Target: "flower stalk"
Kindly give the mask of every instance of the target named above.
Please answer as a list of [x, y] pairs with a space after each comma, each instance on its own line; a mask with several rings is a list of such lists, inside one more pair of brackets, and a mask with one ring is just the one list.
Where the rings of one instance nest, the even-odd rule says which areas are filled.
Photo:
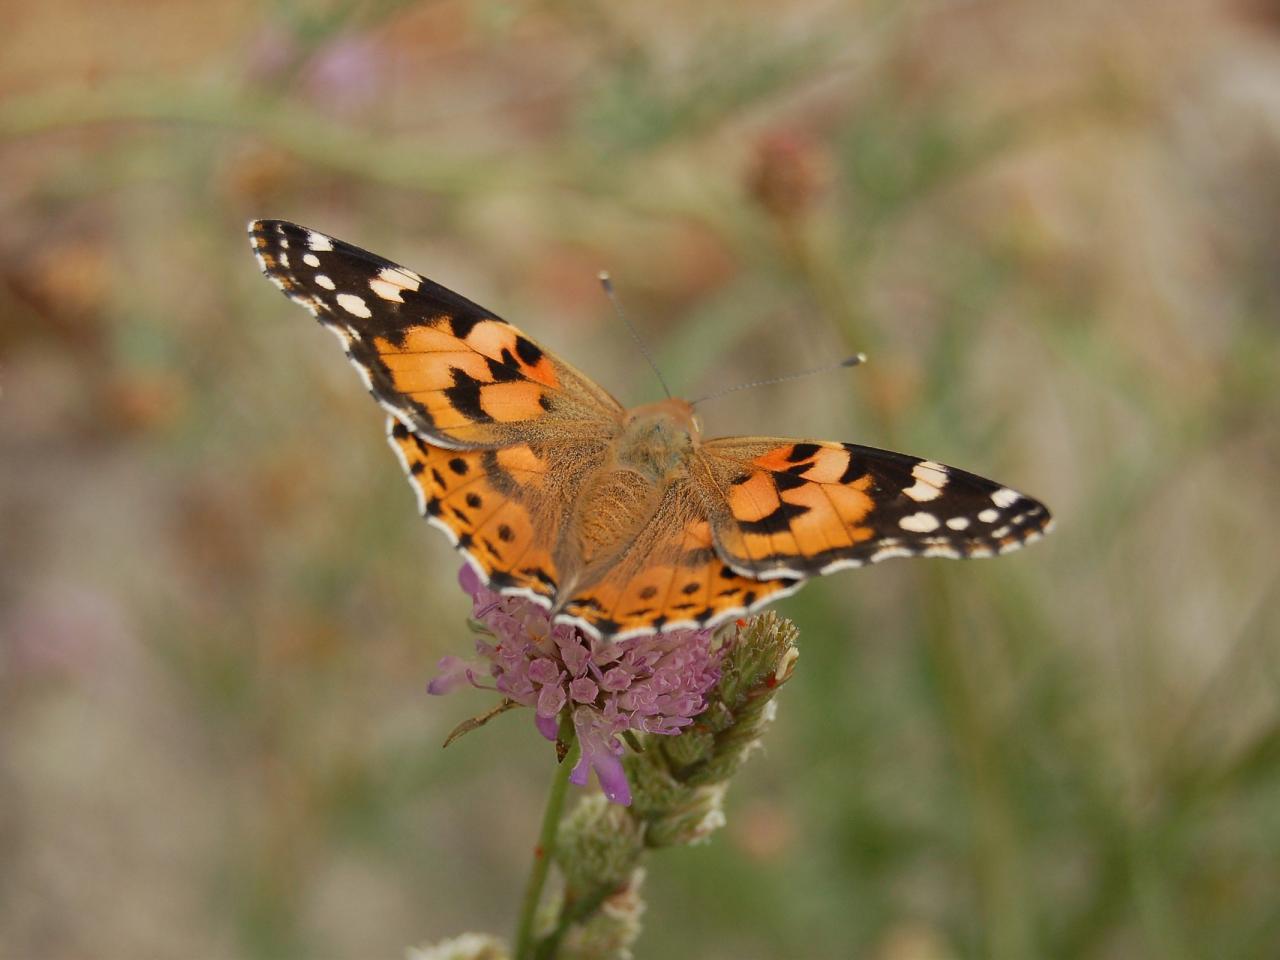
[[533, 960], [535, 944], [535, 922], [550, 864], [555, 855], [558, 835], [570, 775], [577, 762], [580, 746], [576, 736], [571, 712], [567, 709], [561, 713], [557, 736], [557, 745], [564, 745], [565, 752], [558, 764], [549, 792], [537, 845], [525, 891], [515, 937], [515, 960]]

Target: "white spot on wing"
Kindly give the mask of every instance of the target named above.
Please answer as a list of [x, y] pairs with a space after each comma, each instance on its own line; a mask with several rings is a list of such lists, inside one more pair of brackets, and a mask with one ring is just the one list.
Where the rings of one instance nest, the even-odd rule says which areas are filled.
[[535, 603], [544, 609], [550, 609], [551, 605], [551, 599], [529, 588], [517, 587], [505, 587], [500, 591], [502, 595], [522, 597]]
[[318, 285], [328, 290], [334, 290], [336, 285], [327, 275], [321, 274], [317, 274], [314, 279]]
[[997, 507], [1004, 508], [1008, 507], [1021, 498], [1021, 495], [1015, 491], [1008, 488], [1001, 488], [991, 493], [991, 500]]
[[859, 559], [847, 558], [843, 558], [831, 562], [822, 567], [819, 572], [822, 576], [846, 568], [855, 568], [863, 565], [863, 561]]
[[917, 502], [925, 502], [930, 501], [940, 496], [948, 481], [948, 475], [945, 468], [941, 465], [931, 461], [922, 461], [913, 467], [912, 473], [915, 483], [910, 487], [904, 488], [902, 494]]
[[1000, 516], [1000, 512], [993, 508], [987, 508], [978, 513], [977, 518], [980, 522], [989, 524], [995, 522]]
[[900, 547], [888, 547], [880, 550], [874, 553], [868, 558], [870, 562], [875, 563], [887, 559], [901, 557], [910, 557], [915, 555], [913, 551]]
[[339, 306], [352, 315], [362, 318], [368, 318], [373, 314], [362, 298], [353, 294], [343, 293], [337, 295], [336, 299]]
[[306, 253], [303, 257], [303, 261], [306, 265], [314, 268], [320, 266], [320, 259], [313, 253]]
[[378, 277], [387, 283], [403, 289], [415, 291], [421, 287], [422, 278], [402, 268], [388, 267], [381, 270]]
[[369, 282], [369, 286], [375, 294], [384, 300], [403, 303], [403, 299], [401, 295], [402, 288], [379, 278], [375, 278]]
[[923, 551], [922, 555], [926, 557], [937, 557], [955, 559], [960, 559], [962, 555], [955, 547], [940, 545], [934, 545], [927, 548]]
[[603, 640], [600, 630], [585, 619], [567, 613], [561, 612], [553, 616], [553, 622], [559, 624], [565, 624], [576, 627], [584, 632], [593, 639], [598, 640]]
[[308, 231], [308, 247], [313, 251], [322, 252], [333, 250], [332, 244], [329, 238], [313, 231]]
[[946, 520], [946, 525], [949, 529], [960, 531], [966, 529], [970, 524], [970, 520], [966, 517], [953, 517]]
[[911, 532], [926, 533], [933, 531], [939, 526], [938, 518], [933, 514], [926, 512], [920, 512], [900, 518], [899, 523], [900, 527]]

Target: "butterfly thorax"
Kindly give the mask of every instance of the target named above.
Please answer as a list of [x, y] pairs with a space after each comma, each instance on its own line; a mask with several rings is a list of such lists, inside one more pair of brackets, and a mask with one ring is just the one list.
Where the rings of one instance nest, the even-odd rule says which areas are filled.
[[699, 438], [699, 429], [691, 407], [687, 402], [673, 397], [663, 401], [632, 408], [625, 417], [621, 433], [615, 443], [615, 458], [618, 466], [638, 471], [660, 489], [675, 475], [683, 475], [687, 470], [687, 461]]
[[623, 550], [652, 519], [669, 485], [688, 475], [688, 460], [698, 440], [698, 429], [688, 404], [678, 400], [668, 400], [629, 411], [604, 463], [583, 481], [575, 517], [575, 537], [579, 560], [585, 565], [601, 562]]

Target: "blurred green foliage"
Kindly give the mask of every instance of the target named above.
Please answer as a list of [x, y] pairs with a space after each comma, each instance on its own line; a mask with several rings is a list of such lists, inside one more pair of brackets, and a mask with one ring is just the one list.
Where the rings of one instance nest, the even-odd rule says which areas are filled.
[[17, 7], [0, 45], [0, 719], [0, 956], [374, 957], [470, 928], [508, 932], [536, 828], [550, 755], [525, 715], [507, 715], [443, 753], [436, 746], [469, 707], [422, 693], [437, 657], [469, 646], [455, 557], [415, 516], [380, 421], [333, 344], [259, 278], [242, 233], [250, 216], [286, 216], [378, 251], [490, 305], [634, 404], [656, 392], [599, 295], [594, 273], [607, 266], [671, 379], [688, 395], [866, 349], [873, 362], [855, 372], [735, 396], [706, 410], [709, 431], [828, 437], [902, 448], [995, 476], [1047, 500], [1060, 520], [1048, 542], [995, 563], [893, 563], [812, 584], [783, 607], [801, 628], [801, 658], [765, 753], [741, 776], [714, 844], [653, 859], [640, 958], [1270, 957], [1280, 941], [1280, 713], [1277, 709], [1280, 236], [1280, 27], [1260, 4], [859, 4], [327, 3]]

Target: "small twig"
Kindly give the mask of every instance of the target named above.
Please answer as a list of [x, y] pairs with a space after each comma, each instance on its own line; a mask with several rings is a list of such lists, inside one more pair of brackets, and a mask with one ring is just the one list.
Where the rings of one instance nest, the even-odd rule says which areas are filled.
[[504, 698], [497, 706], [484, 713], [463, 721], [453, 728], [441, 746], [446, 749], [450, 744], [463, 735], [481, 727], [497, 716], [521, 704], [509, 698]]

